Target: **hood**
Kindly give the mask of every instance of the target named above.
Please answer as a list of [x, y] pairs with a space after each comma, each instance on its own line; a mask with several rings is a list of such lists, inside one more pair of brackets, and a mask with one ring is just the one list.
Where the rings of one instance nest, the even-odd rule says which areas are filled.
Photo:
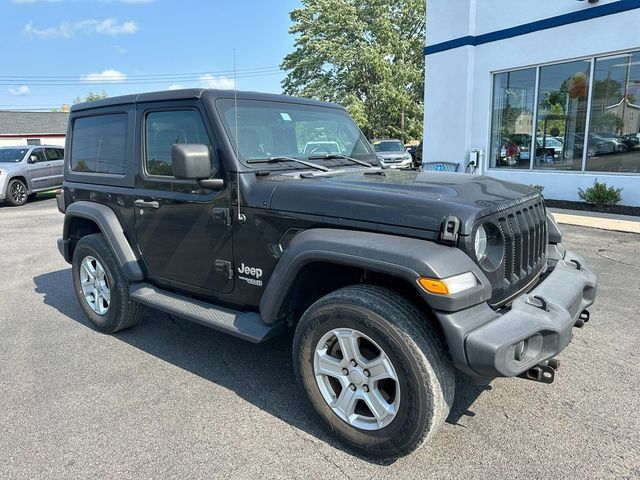
[[14, 171], [19, 169], [24, 168], [25, 163], [21, 161], [22, 162], [0, 162], [0, 171]]
[[397, 171], [388, 170], [377, 171], [384, 174], [366, 174], [361, 170], [356, 172], [307, 178], [272, 179], [276, 185], [271, 197], [270, 208], [276, 210], [399, 226], [415, 229], [439, 231], [443, 220], [452, 214], [461, 220], [460, 234], [468, 236], [475, 221], [479, 218], [538, 196], [538, 192], [525, 185], [508, 182], [492, 177], [456, 173], [434, 172]]

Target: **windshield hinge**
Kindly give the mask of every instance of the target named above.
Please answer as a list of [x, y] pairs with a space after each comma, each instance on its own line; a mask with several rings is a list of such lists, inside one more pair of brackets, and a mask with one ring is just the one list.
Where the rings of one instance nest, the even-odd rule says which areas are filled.
[[457, 243], [459, 230], [460, 226], [460, 221], [457, 217], [453, 216], [448, 216], [444, 221], [441, 226], [441, 235], [440, 239], [441, 243], [446, 244], [454, 245]]

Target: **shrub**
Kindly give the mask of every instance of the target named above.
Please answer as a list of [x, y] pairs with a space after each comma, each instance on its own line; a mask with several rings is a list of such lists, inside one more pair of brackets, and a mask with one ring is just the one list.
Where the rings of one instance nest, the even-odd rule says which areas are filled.
[[622, 188], [608, 187], [605, 182], [599, 182], [596, 178], [593, 185], [585, 190], [578, 188], [578, 196], [584, 201], [589, 204], [591, 204], [601, 208], [615, 205], [620, 202], [621, 196]]
[[537, 190], [541, 195], [543, 192], [545, 187], [543, 185], [535, 184], [531, 184], [533, 185], [528, 185], [535, 190]]

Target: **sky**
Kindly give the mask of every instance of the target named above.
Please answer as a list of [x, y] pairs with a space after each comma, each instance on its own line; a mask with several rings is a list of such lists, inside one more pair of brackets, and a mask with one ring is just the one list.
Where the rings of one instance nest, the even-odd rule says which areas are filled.
[[293, 50], [294, 37], [287, 33], [290, 25], [289, 11], [301, 5], [298, 0], [0, 0], [0, 109], [49, 109], [72, 103], [74, 98], [92, 92], [105, 90], [111, 96], [130, 93], [188, 87], [233, 88], [234, 48], [238, 89], [281, 93], [280, 83], [284, 76], [279, 66], [284, 56]]

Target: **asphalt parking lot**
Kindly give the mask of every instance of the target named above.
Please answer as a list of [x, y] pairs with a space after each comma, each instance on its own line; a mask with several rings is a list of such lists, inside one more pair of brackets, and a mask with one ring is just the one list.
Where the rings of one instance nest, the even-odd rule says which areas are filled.
[[575, 331], [574, 341], [560, 357], [562, 364], [553, 385], [499, 378], [487, 389], [458, 380], [456, 401], [448, 421], [431, 443], [416, 453], [386, 465], [346, 452], [322, 427], [295, 383], [290, 362], [290, 335], [256, 346], [157, 312], [147, 311], [141, 325], [110, 337], [94, 331], [85, 318], [73, 293], [70, 268], [57, 252], [56, 239], [61, 233], [63, 216], [57, 212], [54, 199], [44, 199], [19, 208], [0, 207], [0, 479], [26, 478], [284, 478], [326, 479], [490, 478], [640, 478], [640, 235], [564, 226], [566, 245], [585, 255], [601, 276], [599, 295], [586, 328]]

